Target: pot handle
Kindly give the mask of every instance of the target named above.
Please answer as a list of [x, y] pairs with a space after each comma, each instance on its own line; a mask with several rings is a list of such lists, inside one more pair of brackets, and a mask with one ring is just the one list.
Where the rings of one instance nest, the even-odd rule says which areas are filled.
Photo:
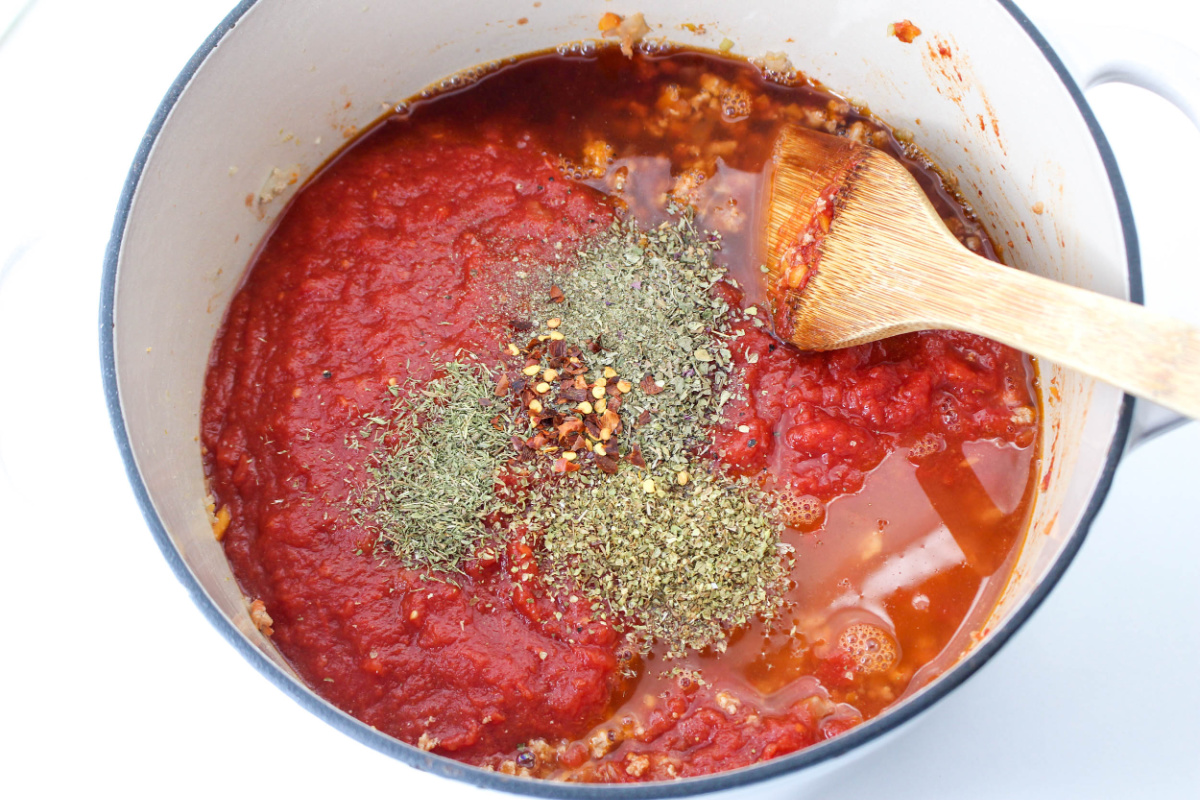
[[1072, 23], [1069, 28], [1064, 25], [1045, 26], [1043, 30], [1075, 80], [1084, 91], [1109, 83], [1126, 83], [1155, 93], [1180, 109], [1196, 126], [1200, 128], [1200, 54], [1174, 39], [1147, 31]]
[[[1042, 30], [1083, 92], [1113, 82], [1129, 84], [1153, 92], [1177, 107], [1200, 129], [1200, 54], [1171, 38], [1146, 31], [1060, 21], [1055, 25], [1043, 25]], [[1132, 424], [1126, 446], [1128, 450], [1184, 424], [1188, 419], [1149, 401], [1139, 399], [1135, 401]]]

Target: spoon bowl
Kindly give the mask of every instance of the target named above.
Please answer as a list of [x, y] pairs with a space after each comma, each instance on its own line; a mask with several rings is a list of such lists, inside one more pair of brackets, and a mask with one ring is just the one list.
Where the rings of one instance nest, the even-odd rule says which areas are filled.
[[1006, 267], [966, 249], [948, 229], [906, 168], [883, 151], [798, 126], [787, 126], [776, 143], [768, 219], [767, 250], [770, 291], [777, 334], [803, 349], [826, 350], [866, 343], [902, 333], [928, 329], [956, 329], [978, 334], [1074, 369], [1186, 415], [1200, 418], [1200, 329], [1123, 301]]

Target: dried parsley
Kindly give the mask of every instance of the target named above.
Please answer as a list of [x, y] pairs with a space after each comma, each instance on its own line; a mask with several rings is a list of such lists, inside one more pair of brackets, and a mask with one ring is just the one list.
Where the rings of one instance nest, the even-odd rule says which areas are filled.
[[378, 427], [375, 438], [390, 445], [376, 455], [368, 469], [369, 481], [357, 501], [360, 518], [409, 565], [444, 571], [455, 571], [485, 533], [483, 520], [497, 503], [494, 491], [497, 470], [511, 452], [509, 409], [492, 407], [493, 375], [482, 365], [453, 362], [443, 366], [443, 376], [421, 386], [411, 383], [401, 389], [394, 387], [393, 419], [370, 417], [369, 421]]

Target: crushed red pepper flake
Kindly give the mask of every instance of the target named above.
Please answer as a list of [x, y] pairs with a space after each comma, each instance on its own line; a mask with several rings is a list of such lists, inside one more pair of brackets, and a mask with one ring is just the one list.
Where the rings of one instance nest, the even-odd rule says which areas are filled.
[[652, 375], [648, 374], [644, 376], [639, 385], [642, 391], [648, 395], [653, 396], [661, 393], [666, 388], [656, 382]]
[[642, 455], [640, 445], [635, 443], [630, 449], [626, 456], [627, 461], [634, 466], [642, 469], [646, 468], [646, 463]]

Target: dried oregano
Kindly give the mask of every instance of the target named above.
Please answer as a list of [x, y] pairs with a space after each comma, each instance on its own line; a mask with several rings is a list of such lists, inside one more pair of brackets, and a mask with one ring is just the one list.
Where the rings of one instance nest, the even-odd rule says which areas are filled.
[[676, 473], [625, 469], [612, 477], [596, 471], [572, 476], [535, 495], [526, 518], [532, 529], [542, 531], [549, 581], [564, 591], [577, 590], [589, 598], [603, 619], [610, 609], [643, 642], [663, 640], [673, 653], [708, 647], [723, 649], [727, 633], [759, 616], [772, 616], [786, 575], [776, 527], [769, 515], [767, 497], [750, 483], [692, 466], [692, 478], [683, 486], [675, 478]]

